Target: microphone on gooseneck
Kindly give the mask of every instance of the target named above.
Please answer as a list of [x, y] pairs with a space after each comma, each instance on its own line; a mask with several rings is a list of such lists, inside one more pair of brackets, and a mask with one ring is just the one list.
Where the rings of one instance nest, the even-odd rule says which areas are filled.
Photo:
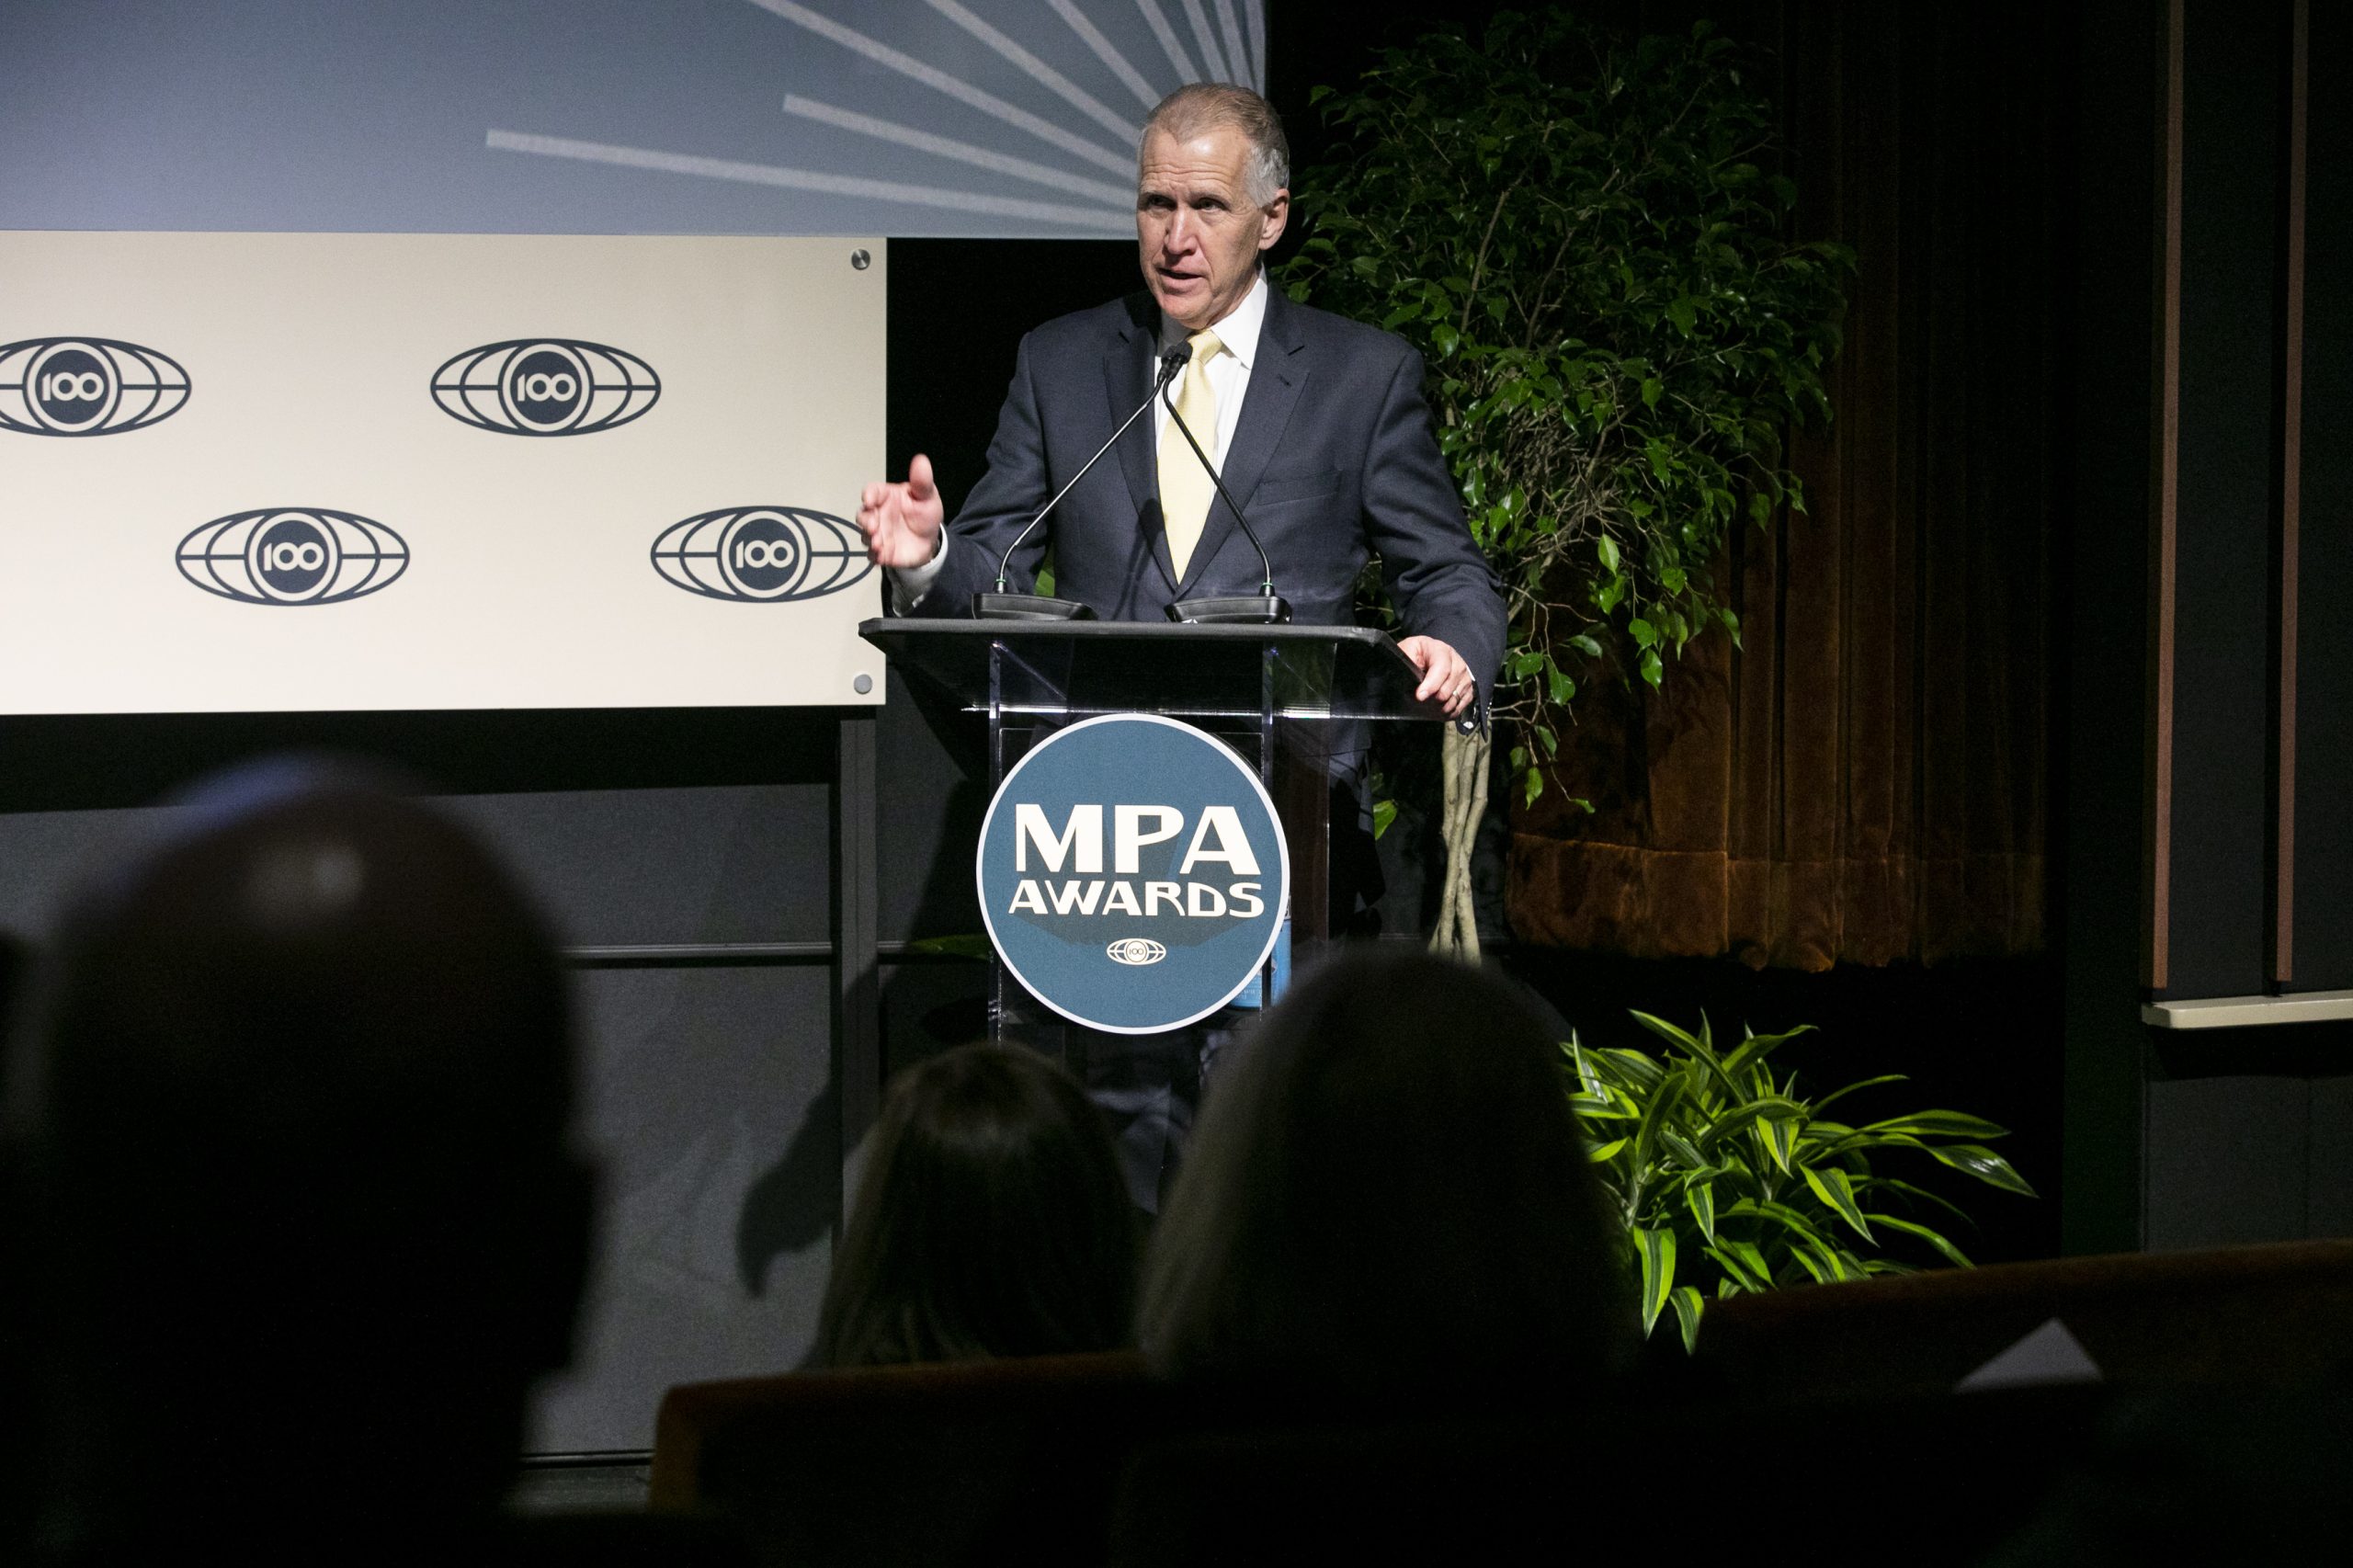
[[1261, 595], [1204, 597], [1171, 603], [1166, 611], [1170, 619], [1183, 623], [1288, 624], [1291, 614], [1289, 603], [1275, 593], [1269, 558], [1243, 510], [1226, 486], [1216, 464], [1212, 462], [1167, 396], [1165, 381], [1159, 394], [1172, 419], [1260, 557], [1262, 567]]
[[1190, 344], [1181, 344], [1162, 353], [1153, 390], [1073, 476], [1028, 523], [1003, 552], [993, 592], [979, 593], [972, 597], [975, 619], [1051, 620], [1095, 619], [1093, 609], [1085, 604], [1033, 594], [1010, 594], [1006, 590], [1010, 556], [1177, 377], [1193, 354]]

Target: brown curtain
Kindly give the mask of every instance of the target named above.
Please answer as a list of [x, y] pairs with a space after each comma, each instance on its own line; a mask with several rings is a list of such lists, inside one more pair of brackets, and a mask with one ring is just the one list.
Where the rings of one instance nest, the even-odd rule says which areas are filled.
[[1750, 964], [1804, 968], [2035, 950], [2043, 941], [2050, 752], [2051, 532], [2063, 432], [2055, 425], [2064, 257], [2053, 252], [2063, 186], [2064, 8], [1871, 5], [1790, 2], [1737, 17], [1779, 51], [1783, 112], [1805, 233], [1839, 238], [1859, 252], [1843, 348], [1829, 375], [1836, 419], [1792, 448], [1811, 508], [1742, 539], [1730, 572], [1745, 643], [1694, 642], [1657, 692], [1602, 683], [1563, 746], [1556, 778], [1592, 814], [1553, 794], [1514, 812], [1508, 913], [1522, 941], [1646, 956], [1734, 955]]

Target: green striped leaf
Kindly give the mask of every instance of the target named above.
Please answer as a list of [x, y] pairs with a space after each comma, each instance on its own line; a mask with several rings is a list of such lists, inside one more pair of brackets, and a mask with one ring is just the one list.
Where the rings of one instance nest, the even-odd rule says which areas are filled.
[[1850, 1094], [1881, 1085], [1908, 1081], [1907, 1075], [1899, 1074], [1881, 1075], [1847, 1085], [1814, 1103], [1818, 1110]]
[[1686, 1187], [1685, 1200], [1703, 1234], [1711, 1244], [1716, 1240], [1715, 1215], [1711, 1181], [1696, 1181]]
[[1741, 1044], [1724, 1056], [1723, 1068], [1728, 1076], [1737, 1075], [1745, 1070], [1753, 1070], [1763, 1078], [1767, 1092], [1771, 1092], [1771, 1079], [1758, 1064], [1775, 1050], [1790, 1039], [1812, 1031], [1812, 1025], [1802, 1025], [1782, 1033], [1763, 1035], [1749, 1033]]
[[1930, 1227], [1894, 1216], [1873, 1212], [1868, 1217], [1895, 1230], [1920, 1237], [1956, 1266], [1966, 1268], [1974, 1267], [1972, 1261], [1947, 1238]]
[[1638, 1169], [1647, 1169], [1654, 1156], [1658, 1140], [1667, 1126], [1685, 1093], [1686, 1077], [1678, 1071], [1664, 1079], [1646, 1109], [1635, 1136], [1634, 1158]]
[[1754, 1125], [1759, 1145], [1783, 1173], [1791, 1173], [1791, 1160], [1797, 1135], [1797, 1121], [1792, 1118], [1784, 1116], [1758, 1117]]
[[1922, 1144], [1927, 1153], [1942, 1163], [1997, 1187], [2029, 1197], [2038, 1196], [2032, 1187], [1999, 1154], [1976, 1144], [1937, 1145]]
[[1802, 1114], [1803, 1108], [1798, 1102], [1777, 1096], [1768, 1096], [1747, 1102], [1716, 1118], [1694, 1141], [1703, 1154], [1708, 1153], [1724, 1138], [1732, 1136], [1763, 1117], [1777, 1116], [1792, 1117]]
[[1573, 1033], [1570, 1040], [1563, 1044], [1561, 1048], [1569, 1058], [1583, 1087], [1586, 1093], [1597, 1096], [1605, 1096], [1608, 1086]]
[[1612, 1048], [1608, 1049], [1585, 1049], [1584, 1055], [1600, 1074], [1615, 1082], [1635, 1088], [1654, 1088], [1670, 1071], [1655, 1059], [1637, 1051]]
[[1704, 1300], [1696, 1288], [1687, 1285], [1675, 1288], [1670, 1299], [1678, 1319], [1684, 1348], [1687, 1354], [1694, 1353], [1704, 1307]]
[[1635, 1009], [1629, 1009], [1630, 1014], [1637, 1022], [1659, 1036], [1695, 1053], [1699, 1052], [1701, 1045], [1697, 1038], [1677, 1026], [1650, 1014]]
[[1680, 1046], [1707, 1069], [1711, 1077], [1734, 1097], [1738, 1097], [1742, 1092], [1736, 1081], [1727, 1074], [1722, 1062], [1712, 1048], [1711, 1031], [1703, 1014], [1700, 1036], [1696, 1037], [1664, 1020], [1638, 1010], [1631, 1010], [1631, 1016], [1640, 1023], [1660, 1036]]
[[1643, 1332], [1646, 1337], [1652, 1333], [1657, 1318], [1666, 1306], [1674, 1286], [1677, 1259], [1677, 1242], [1671, 1230], [1636, 1227], [1632, 1232], [1640, 1259]]
[[1818, 1169], [1808, 1165], [1802, 1172], [1805, 1183], [1817, 1198], [1835, 1211], [1853, 1229], [1868, 1240], [1872, 1240], [1869, 1225], [1859, 1206], [1848, 1176], [1844, 1171], [1836, 1169]]
[[1788, 1233], [1793, 1245], [1809, 1244], [1818, 1249], [1827, 1250], [1828, 1243], [1821, 1232], [1807, 1216], [1787, 1205], [1774, 1201], [1754, 1202], [1745, 1199], [1730, 1211], [1734, 1214], [1752, 1213], [1773, 1221]]
[[1901, 1179], [1873, 1176], [1859, 1181], [1855, 1184], [1858, 1194], [1879, 1190], [1896, 1192], [1936, 1205], [1964, 1223], [1974, 1225], [1974, 1221], [1957, 1204], [1938, 1194]]
[[1743, 1290], [1756, 1291], [1768, 1290], [1773, 1288], [1772, 1273], [1760, 1250], [1753, 1244], [1720, 1237], [1715, 1244], [1703, 1249], [1722, 1268], [1725, 1278], [1733, 1281]]
[[1670, 1129], [1663, 1129], [1660, 1134], [1660, 1143], [1673, 1158], [1679, 1162], [1687, 1168], [1704, 1168], [1711, 1163], [1689, 1140]]
[[2006, 1136], [2006, 1129], [1981, 1118], [1949, 1110], [1934, 1109], [1916, 1112], [1868, 1124], [1861, 1130], [1869, 1131], [1900, 1132], [1924, 1136], [1983, 1139]]

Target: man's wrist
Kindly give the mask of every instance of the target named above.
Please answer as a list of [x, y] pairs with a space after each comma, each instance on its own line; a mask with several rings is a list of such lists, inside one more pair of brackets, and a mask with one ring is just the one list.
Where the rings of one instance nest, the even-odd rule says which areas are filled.
[[935, 548], [929, 560], [914, 567], [886, 569], [892, 583], [894, 608], [901, 614], [910, 613], [919, 607], [944, 568], [948, 531], [943, 528], [935, 537]]

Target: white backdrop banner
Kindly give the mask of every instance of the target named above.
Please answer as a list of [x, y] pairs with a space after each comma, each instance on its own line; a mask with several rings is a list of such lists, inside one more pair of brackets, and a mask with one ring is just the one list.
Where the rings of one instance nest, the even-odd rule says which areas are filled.
[[879, 239], [0, 232], [0, 712], [32, 713], [857, 704], [881, 700], [881, 660], [854, 631], [881, 599], [850, 516], [861, 485], [883, 469], [886, 248]]

